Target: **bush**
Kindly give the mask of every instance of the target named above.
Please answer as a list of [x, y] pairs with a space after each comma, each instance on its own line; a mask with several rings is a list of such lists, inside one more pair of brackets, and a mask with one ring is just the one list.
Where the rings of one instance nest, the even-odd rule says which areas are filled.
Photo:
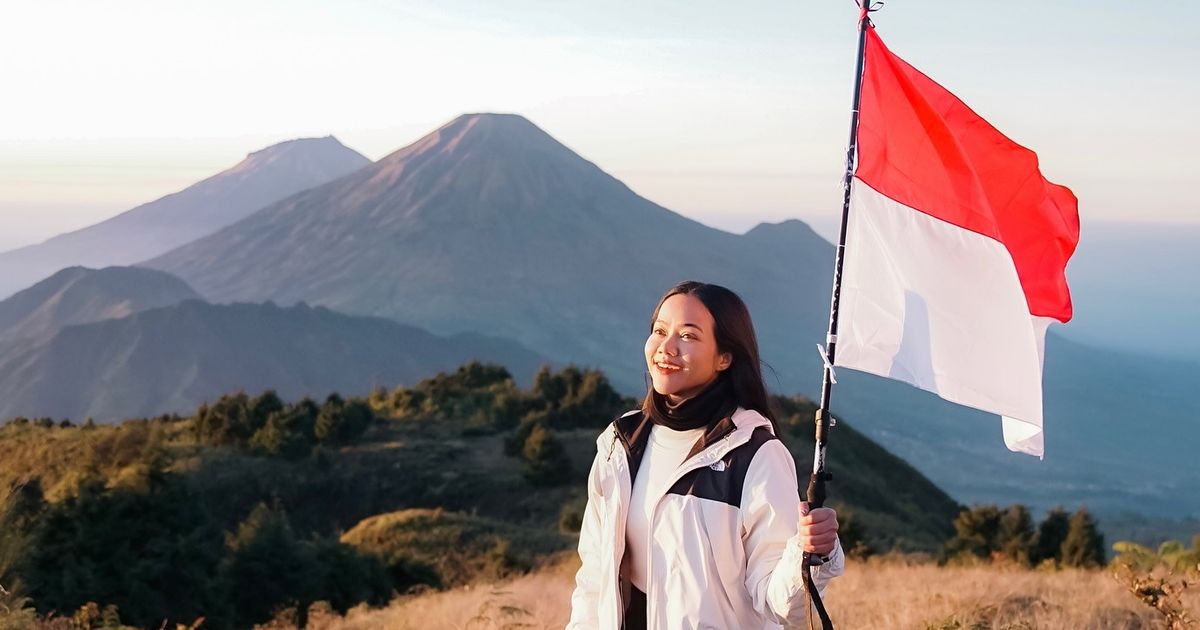
[[320, 443], [338, 445], [349, 443], [363, 434], [374, 419], [374, 415], [368, 403], [357, 399], [345, 402], [335, 394], [329, 397], [317, 416], [313, 430], [316, 440]]
[[571, 468], [569, 460], [562, 444], [547, 427], [540, 423], [533, 423], [521, 451], [521, 457], [523, 464], [523, 473], [527, 481], [536, 486], [548, 487], [563, 484], [568, 480]]
[[1111, 565], [1113, 575], [1134, 597], [1160, 614], [1166, 628], [1174, 630], [1193, 627], [1193, 619], [1183, 604], [1182, 596], [1200, 574], [1200, 536], [1196, 536], [1191, 550], [1178, 541], [1166, 541], [1155, 551], [1132, 542], [1117, 542], [1112, 548], [1118, 553]]
[[306, 399], [308, 404], [301, 403], [290, 408], [273, 412], [268, 418], [264, 426], [255, 433], [250, 442], [250, 447], [257, 452], [274, 456], [279, 456], [289, 459], [297, 459], [305, 457], [311, 453], [313, 445], [312, 435], [317, 413], [316, 406]]
[[213, 405], [201, 405], [197, 412], [193, 429], [200, 441], [210, 444], [221, 444], [244, 445], [261, 426], [258, 421], [265, 422], [265, 417], [260, 419], [253, 414], [248, 396], [243, 392], [222, 395]]

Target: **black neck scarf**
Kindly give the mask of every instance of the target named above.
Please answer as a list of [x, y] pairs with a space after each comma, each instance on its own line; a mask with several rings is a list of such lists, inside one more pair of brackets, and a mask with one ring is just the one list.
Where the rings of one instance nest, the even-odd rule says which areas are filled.
[[732, 413], [737, 407], [732, 386], [727, 378], [723, 373], [711, 384], [695, 395], [676, 404], [669, 402], [665, 396], [651, 389], [651, 405], [648, 411], [650, 419], [654, 424], [678, 431], [684, 431], [707, 427]]

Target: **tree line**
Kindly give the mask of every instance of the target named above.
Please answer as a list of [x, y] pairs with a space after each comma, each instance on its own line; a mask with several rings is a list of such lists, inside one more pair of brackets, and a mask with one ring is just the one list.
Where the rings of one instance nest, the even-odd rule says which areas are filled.
[[954, 521], [955, 534], [944, 546], [943, 560], [949, 562], [978, 561], [1001, 561], [1031, 567], [1049, 563], [1061, 567], [1096, 567], [1105, 565], [1106, 555], [1104, 540], [1095, 518], [1083, 507], [1069, 515], [1061, 506], [1050, 510], [1036, 528], [1030, 510], [1025, 505], [1015, 504], [1002, 509], [994, 505], [982, 505], [963, 510]]

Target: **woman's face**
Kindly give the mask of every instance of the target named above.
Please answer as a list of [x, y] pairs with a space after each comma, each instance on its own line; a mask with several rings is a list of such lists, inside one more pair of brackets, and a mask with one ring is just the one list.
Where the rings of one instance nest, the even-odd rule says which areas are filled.
[[644, 348], [647, 367], [650, 373], [655, 391], [674, 402], [693, 396], [717, 378], [719, 372], [729, 367], [732, 357], [729, 352], [719, 353], [716, 342], [714, 321], [712, 315], [699, 299], [687, 294], [674, 294], [662, 303]]

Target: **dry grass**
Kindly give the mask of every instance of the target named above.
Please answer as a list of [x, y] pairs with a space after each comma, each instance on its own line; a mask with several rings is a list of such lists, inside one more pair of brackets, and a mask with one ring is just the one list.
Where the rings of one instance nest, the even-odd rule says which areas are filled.
[[[1034, 571], [988, 567], [939, 568], [933, 564], [883, 560], [849, 563], [846, 575], [834, 582], [827, 594], [831, 614], [839, 629], [1003, 629], [1065, 628], [1086, 630], [1160, 628], [1152, 612], [1134, 599], [1105, 571]], [[569, 616], [569, 600], [578, 559], [570, 552], [539, 571], [504, 583], [396, 598], [387, 609], [354, 609], [344, 617], [317, 614], [308, 626], [317, 630], [432, 629], [562, 629]], [[1200, 596], [1192, 592], [1187, 603], [1192, 612], [1200, 611]]]

